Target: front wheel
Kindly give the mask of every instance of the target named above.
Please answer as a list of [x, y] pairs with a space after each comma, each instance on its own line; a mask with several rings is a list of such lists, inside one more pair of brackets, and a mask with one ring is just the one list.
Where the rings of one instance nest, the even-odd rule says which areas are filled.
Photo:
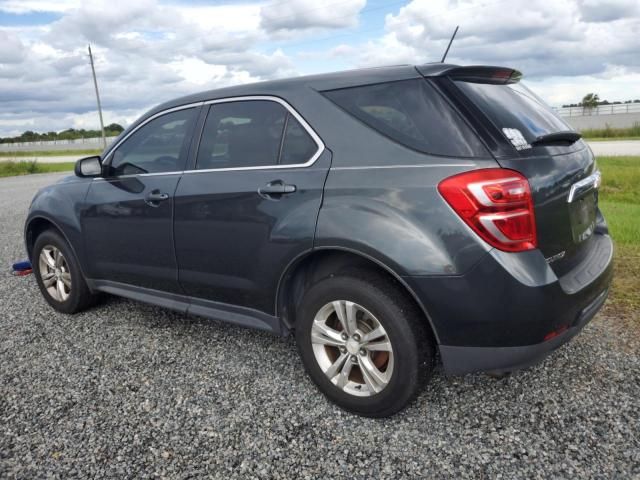
[[389, 416], [405, 407], [416, 395], [422, 382], [428, 378], [433, 368], [434, 346], [422, 313], [400, 287], [389, 280], [363, 271], [323, 279], [311, 287], [305, 294], [298, 310], [296, 326], [296, 342], [306, 370], [323, 393], [336, 404], [349, 411], [371, 417]]
[[41, 292], [47, 302], [56, 310], [65, 313], [75, 313], [83, 310], [95, 302], [95, 298], [91, 293], [84, 279], [78, 262], [70, 246], [62, 236], [53, 230], [46, 230], [37, 237], [34, 245], [32, 266]]

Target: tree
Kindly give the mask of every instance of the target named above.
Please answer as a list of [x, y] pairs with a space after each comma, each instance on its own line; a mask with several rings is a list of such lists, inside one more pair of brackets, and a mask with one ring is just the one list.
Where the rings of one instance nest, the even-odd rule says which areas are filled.
[[595, 93], [589, 93], [583, 97], [581, 105], [582, 105], [584, 111], [591, 112], [592, 109], [598, 106], [599, 102], [600, 102], [599, 95]]
[[105, 129], [106, 130], [113, 132], [121, 133], [124, 129], [122, 126], [116, 123], [113, 123], [106, 126]]

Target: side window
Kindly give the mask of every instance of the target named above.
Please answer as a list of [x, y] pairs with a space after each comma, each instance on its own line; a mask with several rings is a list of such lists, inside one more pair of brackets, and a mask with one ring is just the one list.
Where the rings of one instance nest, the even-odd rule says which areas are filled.
[[310, 160], [318, 149], [318, 146], [309, 134], [295, 117], [289, 113], [287, 119], [280, 160], [280, 164], [288, 165], [303, 164]]
[[213, 104], [206, 119], [198, 152], [196, 169], [234, 168], [276, 165], [278, 161], [283, 132], [288, 111], [281, 105], [272, 101], [254, 100]]
[[488, 152], [474, 133], [457, 113], [434, 88], [430, 83], [423, 79], [414, 79], [355, 87], [322, 92], [330, 100], [368, 126], [398, 143], [421, 152], [441, 155], [466, 157], [487, 156]]
[[194, 118], [195, 109], [191, 108], [163, 115], [149, 122], [136, 131], [114, 151], [110, 165], [110, 174], [116, 176], [120, 175], [169, 172], [182, 170], [184, 166], [184, 155], [181, 155], [186, 138]]

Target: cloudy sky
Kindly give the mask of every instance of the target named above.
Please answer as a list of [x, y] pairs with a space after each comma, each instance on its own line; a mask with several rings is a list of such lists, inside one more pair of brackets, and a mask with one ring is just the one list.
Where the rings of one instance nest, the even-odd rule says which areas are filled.
[[369, 66], [405, 63], [415, 64], [439, 60], [456, 24], [461, 28], [447, 60], [464, 64], [498, 64], [522, 69], [529, 85], [553, 105], [576, 102], [593, 90], [610, 101], [640, 98], [640, 0], [297, 0], [233, 1], [127, 0], [89, 1], [65, 0], [0, 0], [0, 136], [18, 134], [25, 130], [48, 131], [69, 128], [96, 128], [98, 124], [86, 44], [92, 43], [106, 122], [130, 123], [136, 116], [155, 104], [185, 94], [216, 87], [281, 77]]

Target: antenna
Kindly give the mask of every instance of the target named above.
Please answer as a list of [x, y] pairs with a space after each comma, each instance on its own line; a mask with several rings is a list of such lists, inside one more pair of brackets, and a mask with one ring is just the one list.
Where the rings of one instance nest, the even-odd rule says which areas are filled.
[[459, 27], [460, 26], [456, 26], [456, 27], [451, 38], [444, 54], [442, 58], [441, 63], [444, 63], [447, 55], [454, 39], [458, 31]]
[[106, 137], [104, 127], [102, 111], [100, 98], [99, 94], [97, 81], [95, 71], [94, 63], [91, 48], [88, 44], [88, 49], [93, 77], [93, 80], [96, 94], [100, 123], [103, 143], [105, 150], [107, 146]]

